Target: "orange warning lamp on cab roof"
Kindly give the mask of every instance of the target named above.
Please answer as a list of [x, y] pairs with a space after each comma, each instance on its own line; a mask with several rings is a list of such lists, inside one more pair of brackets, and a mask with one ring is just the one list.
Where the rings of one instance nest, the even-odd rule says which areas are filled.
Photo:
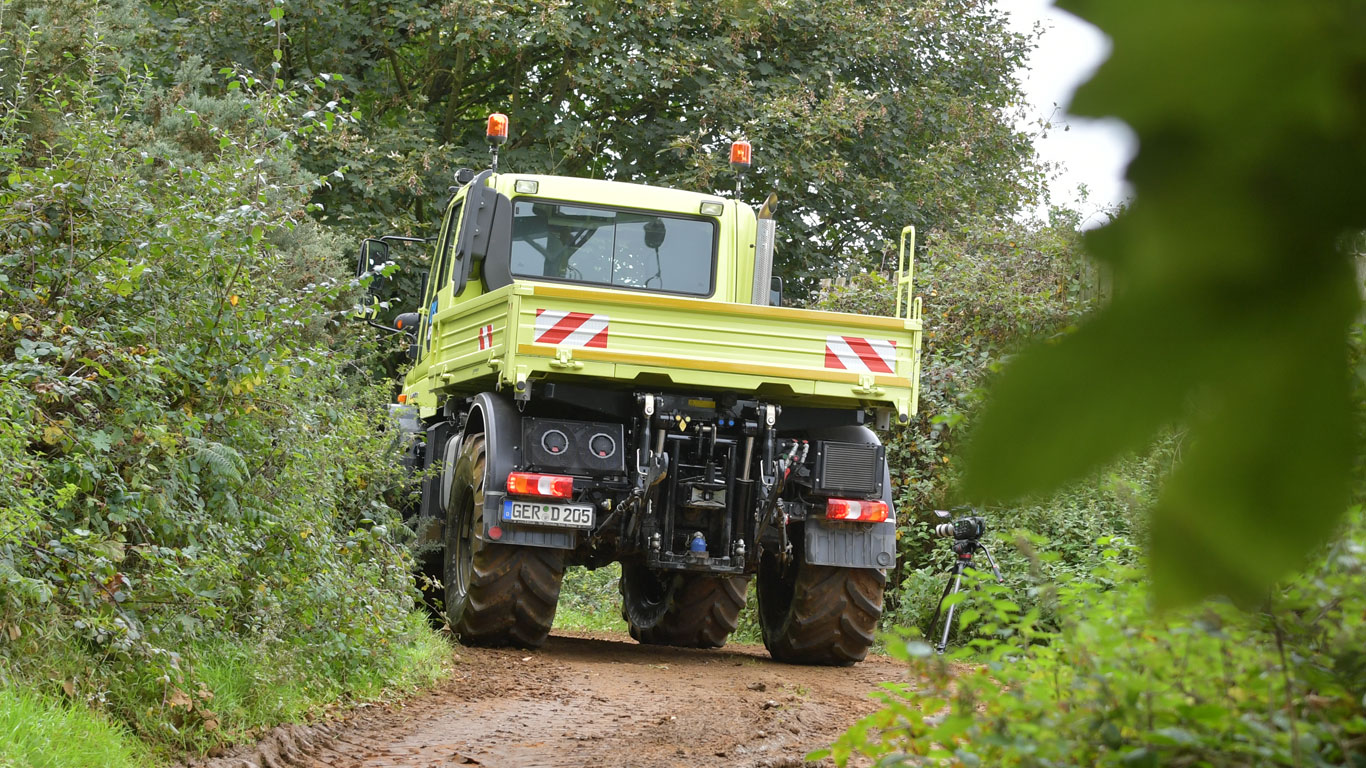
[[738, 140], [732, 143], [730, 153], [730, 165], [736, 170], [742, 172], [747, 171], [751, 166], [751, 146], [749, 142], [745, 140]]
[[508, 139], [508, 118], [505, 114], [499, 113], [491, 113], [488, 118], [486, 135], [488, 140], [491, 144], [502, 144]]

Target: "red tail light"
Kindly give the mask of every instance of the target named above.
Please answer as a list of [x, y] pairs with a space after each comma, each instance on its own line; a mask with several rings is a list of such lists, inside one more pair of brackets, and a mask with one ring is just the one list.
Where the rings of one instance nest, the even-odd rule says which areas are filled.
[[507, 478], [507, 491], [512, 494], [568, 499], [572, 498], [573, 486], [573, 478], [568, 476], [560, 476], [519, 472], [513, 472]]
[[832, 520], [867, 522], [882, 522], [887, 520], [889, 513], [889, 507], [885, 501], [877, 500], [873, 501], [865, 500], [828, 499], [826, 518]]

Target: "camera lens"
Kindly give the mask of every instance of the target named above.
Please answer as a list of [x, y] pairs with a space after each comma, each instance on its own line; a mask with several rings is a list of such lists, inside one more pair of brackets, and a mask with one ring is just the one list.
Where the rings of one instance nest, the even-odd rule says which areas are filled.
[[978, 516], [972, 516], [933, 526], [933, 534], [939, 537], [963, 540], [978, 539], [986, 534], [986, 525], [984, 519]]

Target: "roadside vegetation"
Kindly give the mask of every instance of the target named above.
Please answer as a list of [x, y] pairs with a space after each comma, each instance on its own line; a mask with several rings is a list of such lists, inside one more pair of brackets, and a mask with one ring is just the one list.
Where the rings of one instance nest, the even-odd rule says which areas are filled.
[[[0, 687], [0, 720], [7, 721], [0, 761], [20, 765], [99, 765], [146, 761], [147, 751], [201, 750], [284, 721], [318, 715], [335, 704], [426, 684], [442, 672], [446, 648], [416, 612], [406, 531], [387, 498], [398, 481], [383, 417], [389, 389], [358, 366], [375, 351], [348, 319], [352, 293], [339, 238], [311, 220], [311, 196], [327, 179], [299, 167], [296, 143], [351, 117], [330, 98], [325, 82], [292, 92], [242, 71], [189, 61], [165, 81], [129, 59], [140, 39], [103, 8], [57, 19], [64, 6], [0, 6], [5, 42], [0, 145], [6, 176], [0, 191]], [[89, 729], [90, 740], [61, 739], [62, 730]]]
[[[913, 678], [877, 694], [887, 706], [849, 731], [828, 753], [842, 766], [858, 754], [896, 765], [1360, 765], [1366, 750], [1366, 592], [1366, 521], [1362, 513], [1366, 479], [1358, 470], [1352, 508], [1330, 542], [1315, 552], [1306, 568], [1246, 606], [1218, 598], [1178, 610], [1156, 611], [1149, 575], [1150, 510], [1191, 441], [1184, 430], [1169, 430], [1142, 453], [1113, 464], [1053, 494], [980, 508], [991, 530], [987, 538], [1004, 571], [1004, 586], [982, 572], [962, 599], [947, 656], [935, 656], [928, 623], [946, 583], [953, 558], [944, 539], [933, 539], [925, 510], [956, 503], [964, 442], [1004, 361], [1031, 339], [1062, 339], [1097, 306], [1100, 284], [1075, 257], [1075, 236], [1057, 240], [1045, 230], [1005, 236], [931, 238], [920, 284], [936, 331], [926, 348], [921, 420], [889, 443], [901, 482], [900, 571], [894, 576], [884, 621], [884, 650], [910, 663]], [[853, 310], [888, 300], [883, 279], [872, 274], [827, 298], [827, 304]], [[1358, 323], [1350, 337], [1358, 429], [1366, 398], [1366, 378], [1360, 371], [1366, 328]], [[981, 263], [994, 263], [987, 279], [974, 273]], [[1041, 242], [1065, 247], [1034, 251]]]
[[[1178, 6], [1064, 2], [1114, 36], [1116, 54], [1076, 96], [1078, 114], [1121, 117], [1138, 132], [1141, 150], [1130, 171], [1137, 200], [1110, 225], [1085, 237], [1084, 248], [1107, 267], [1108, 295], [1075, 323], [989, 365], [985, 397], [972, 397], [958, 414], [931, 401], [930, 422], [972, 427], [948, 459], [966, 464], [952, 494], [1011, 503], [986, 509], [1001, 525], [997, 540], [1018, 552], [1015, 583], [982, 585], [965, 599], [957, 657], [978, 663], [956, 676], [911, 629], [888, 647], [913, 665], [913, 683], [886, 687], [886, 708], [853, 729], [830, 750], [842, 766], [858, 753], [876, 757], [879, 765], [1356, 766], [1366, 764], [1366, 533], [1361, 445], [1366, 401], [1361, 293], [1362, 189], [1341, 183], [1361, 169], [1361, 96], [1347, 84], [1366, 58], [1358, 9], [1331, 2], [1271, 11], [1242, 6], [1186, 14], [1180, 29], [1153, 23]], [[1269, 71], [1292, 97], [1266, 110], [1256, 109]], [[1080, 519], [1113, 528], [1091, 544], [1075, 537]], [[1286, 194], [1270, 201], [1259, 186], [1273, 177], [1286, 183]], [[1190, 77], [1176, 90], [1153, 73], [1164, 68]], [[1018, 275], [1022, 264], [1001, 263], [1003, 274]], [[1196, 30], [1222, 42], [1215, 53]]]
[[608, 631], [626, 633], [629, 627], [621, 615], [620, 580], [620, 566], [614, 563], [605, 567], [593, 570], [580, 567], [566, 569], [555, 617], [555, 627], [585, 631]]
[[[781, 189], [785, 272], [799, 287], [851, 268], [843, 259], [905, 223], [1001, 217], [1037, 195], [1043, 177], [1007, 115], [1019, 101], [1013, 72], [1030, 45], [991, 10], [965, 0], [927, 4], [908, 17], [900, 3], [844, 4], [815, 0], [788, 7], [649, 2], [619, 14], [612, 3], [503, 6], [317, 2], [201, 3], [0, 0], [0, 629], [0, 718], [9, 725], [2, 761], [19, 765], [136, 765], [249, 737], [272, 724], [426, 683], [442, 672], [443, 642], [420, 617], [385, 413], [399, 356], [394, 345], [350, 317], [359, 294], [349, 256], [361, 233], [429, 234], [453, 170], [487, 162], [475, 125], [497, 108], [514, 120], [506, 167], [723, 190], [733, 186], [720, 146], [742, 132], [760, 149], [751, 189]], [[564, 610], [607, 628], [616, 619], [569, 589]], [[616, 589], [607, 572], [581, 582], [597, 598]], [[59, 737], [66, 728], [87, 731], [88, 754]], [[926, 55], [906, 57], [905, 33], [920, 39]], [[813, 214], [844, 211], [813, 228]]]
[[79, 704], [74, 704], [21, 687], [0, 688], [0, 743], [0, 766], [33, 766], [37, 768], [59, 768], [65, 766], [107, 766], [111, 768], [137, 768], [151, 762], [152, 755], [124, 729], [97, 711]]

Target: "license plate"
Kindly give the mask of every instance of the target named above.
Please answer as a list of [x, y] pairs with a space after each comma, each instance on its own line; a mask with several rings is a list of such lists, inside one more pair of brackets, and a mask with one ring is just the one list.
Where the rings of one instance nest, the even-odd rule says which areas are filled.
[[502, 512], [502, 521], [536, 525], [590, 529], [593, 525], [594, 509], [591, 505], [557, 504], [539, 502], [505, 500]]

